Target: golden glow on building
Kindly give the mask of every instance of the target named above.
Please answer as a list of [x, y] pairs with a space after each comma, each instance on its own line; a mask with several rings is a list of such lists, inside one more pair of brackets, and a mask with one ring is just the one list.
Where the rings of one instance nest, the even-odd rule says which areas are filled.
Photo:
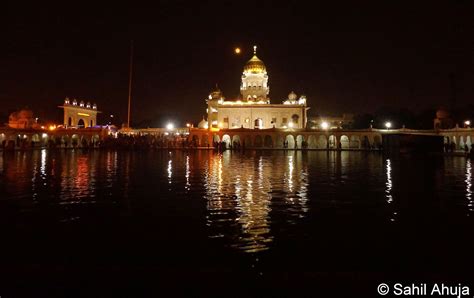
[[[206, 100], [207, 106], [207, 122], [209, 128], [232, 129], [244, 128], [249, 129], [261, 129], [284, 128], [288, 127], [288, 122], [291, 120], [293, 128], [301, 129], [306, 127], [308, 108], [306, 98], [303, 94], [299, 98], [293, 91], [289, 94], [288, 99], [284, 99], [280, 103], [272, 104], [269, 96], [270, 88], [268, 83], [269, 79], [265, 65], [256, 55], [256, 47], [254, 47], [254, 55], [244, 66], [241, 78], [240, 93], [240, 97], [227, 101], [220, 89], [216, 86], [215, 90], [211, 92]], [[203, 128], [204, 124], [198, 127]]]

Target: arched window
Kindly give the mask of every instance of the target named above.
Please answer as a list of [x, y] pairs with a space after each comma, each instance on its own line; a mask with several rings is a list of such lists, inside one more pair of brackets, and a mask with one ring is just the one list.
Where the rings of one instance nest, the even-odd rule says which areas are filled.
[[299, 119], [299, 116], [297, 114], [293, 114], [292, 117], [292, 119], [293, 123], [297, 124]]

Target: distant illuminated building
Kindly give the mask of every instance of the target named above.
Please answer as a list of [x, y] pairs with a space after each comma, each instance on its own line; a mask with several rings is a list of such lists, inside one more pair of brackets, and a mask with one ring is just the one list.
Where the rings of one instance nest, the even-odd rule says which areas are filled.
[[97, 110], [97, 104], [84, 103], [84, 101], [79, 102], [75, 99], [71, 100], [66, 97], [64, 103], [60, 108], [64, 108], [64, 127], [74, 127], [83, 128], [92, 127], [97, 125], [97, 114], [101, 112]]
[[434, 121], [434, 129], [450, 129], [455, 127], [454, 121], [451, 117], [450, 113], [447, 108], [443, 107], [440, 107], [436, 112], [436, 118], [432, 121]]
[[33, 116], [33, 112], [30, 110], [25, 109], [11, 114], [10, 113], [8, 125], [11, 128], [20, 129], [24, 129], [39, 128], [39, 124], [38, 126], [36, 119]]
[[[284, 100], [281, 104], [271, 104], [268, 96], [270, 89], [268, 82], [268, 75], [263, 61], [258, 58], [256, 54], [256, 47], [254, 47], [254, 56], [245, 64], [241, 80], [241, 98], [234, 100], [225, 100], [224, 96], [218, 88], [210, 94], [206, 102], [208, 106], [207, 109], [207, 128], [212, 129], [225, 129], [244, 128], [257, 129], [280, 128], [305, 128], [307, 120], [307, 111], [308, 109], [305, 95], [298, 97], [293, 91], [289, 94], [288, 99]], [[197, 127], [205, 128], [203, 124]]]

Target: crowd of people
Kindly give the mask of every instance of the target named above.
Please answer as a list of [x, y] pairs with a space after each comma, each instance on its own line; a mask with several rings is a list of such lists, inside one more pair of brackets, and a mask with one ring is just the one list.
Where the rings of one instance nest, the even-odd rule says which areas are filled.
[[[163, 149], [167, 148], [180, 149], [190, 149], [198, 147], [196, 141], [188, 140], [187, 136], [163, 135], [137, 134], [135, 135], [119, 134], [116, 136], [110, 136], [100, 140], [91, 140], [87, 141], [85, 138], [79, 139], [71, 139], [63, 144], [61, 139], [49, 140], [46, 145], [49, 148], [97, 148], [120, 149]], [[19, 149], [35, 148], [38, 144], [32, 141], [28, 142], [26, 139], [8, 140], [1, 141], [1, 149], [5, 151]], [[207, 144], [207, 148], [221, 152], [227, 150], [233, 150], [238, 151], [245, 150], [245, 142], [241, 144], [240, 141], [229, 143], [223, 141], [217, 142], [212, 142], [212, 148]], [[459, 152], [456, 143], [452, 142], [444, 143], [444, 152], [450, 154], [455, 152]], [[295, 143], [293, 148], [289, 148], [289, 144], [286, 139], [283, 143], [283, 149], [308, 149], [308, 143], [303, 140], [299, 146]], [[466, 156], [474, 159], [474, 145], [464, 144], [463, 149]], [[381, 144], [378, 146], [367, 146], [363, 143], [363, 148], [373, 150], [375, 149], [382, 150]], [[338, 149], [342, 148], [340, 142], [337, 147]], [[329, 150], [329, 141], [327, 146]]]

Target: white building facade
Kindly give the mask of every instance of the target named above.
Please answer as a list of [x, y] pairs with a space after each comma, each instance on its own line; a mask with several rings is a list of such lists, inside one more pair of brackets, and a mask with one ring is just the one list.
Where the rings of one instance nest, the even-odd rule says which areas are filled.
[[264, 63], [256, 56], [256, 47], [254, 47], [254, 54], [244, 67], [240, 89], [241, 93], [241, 98], [234, 100], [226, 100], [221, 91], [217, 89], [211, 93], [206, 101], [208, 106], [207, 110], [208, 122], [199, 124], [201, 128], [208, 128], [212, 130], [245, 128], [250, 129], [289, 128], [305, 128], [307, 121], [307, 111], [308, 109], [305, 96], [298, 97], [294, 92], [290, 93], [287, 99], [280, 104], [271, 104], [269, 96], [268, 97], [270, 88], [268, 83], [269, 79]]
[[66, 97], [62, 106], [58, 106], [64, 110], [64, 120], [63, 124], [66, 128], [70, 127], [83, 128], [93, 127], [93, 126], [97, 125], [97, 114], [101, 112], [97, 110], [97, 105], [82, 101], [79, 102], [75, 99], [71, 100]]

